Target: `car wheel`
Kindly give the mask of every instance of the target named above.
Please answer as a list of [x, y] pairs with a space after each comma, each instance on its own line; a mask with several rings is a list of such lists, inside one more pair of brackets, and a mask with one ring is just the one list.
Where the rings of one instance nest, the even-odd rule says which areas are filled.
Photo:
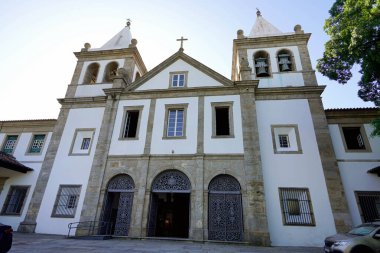
[[368, 247], [364, 246], [357, 246], [353, 248], [350, 252], [351, 253], [376, 253], [373, 250]]

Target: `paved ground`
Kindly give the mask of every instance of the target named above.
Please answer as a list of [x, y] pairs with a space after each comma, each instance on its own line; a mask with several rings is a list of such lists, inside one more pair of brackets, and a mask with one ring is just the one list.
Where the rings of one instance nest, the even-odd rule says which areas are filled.
[[9, 253], [87, 253], [145, 253], [149, 252], [158, 253], [176, 253], [180, 252], [193, 253], [233, 253], [237, 252], [242, 253], [249, 253], [247, 252], [259, 253], [323, 253], [322, 248], [302, 247], [257, 247], [246, 245], [242, 245], [218, 243], [200, 243], [188, 241], [149, 240], [125, 239], [97, 240], [87, 240], [67, 239], [63, 236], [51, 235], [14, 233], [13, 246]]

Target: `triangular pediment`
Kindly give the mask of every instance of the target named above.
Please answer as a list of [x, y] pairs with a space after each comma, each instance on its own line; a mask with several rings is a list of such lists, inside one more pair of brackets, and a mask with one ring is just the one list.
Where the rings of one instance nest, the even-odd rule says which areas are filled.
[[148, 72], [139, 79], [130, 85], [127, 89], [136, 91], [166, 89], [172, 88], [170, 82], [171, 75], [177, 73], [186, 73], [186, 85], [183, 89], [191, 88], [233, 86], [232, 81], [184, 53], [180, 50], [171, 56], [163, 62]]

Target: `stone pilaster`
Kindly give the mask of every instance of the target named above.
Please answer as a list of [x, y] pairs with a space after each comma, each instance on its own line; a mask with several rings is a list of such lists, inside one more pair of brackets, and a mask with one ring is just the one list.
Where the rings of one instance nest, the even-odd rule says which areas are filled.
[[195, 169], [193, 173], [196, 175], [194, 177], [195, 181], [195, 185], [192, 186], [191, 199], [191, 217], [190, 232], [189, 237], [194, 240], [204, 240], [204, 230], [205, 226], [204, 221], [204, 215], [207, 215], [203, 211], [204, 200], [203, 196], [204, 176], [204, 156], [199, 156], [195, 158]]
[[253, 88], [242, 88], [240, 97], [243, 133], [244, 153], [244, 165], [246, 185], [246, 197], [243, 201], [244, 209], [245, 213], [244, 214], [245, 240], [251, 242], [255, 245], [265, 246], [269, 246], [270, 242], [267, 219], [263, 177], [261, 161], [258, 130], [254, 92]]
[[149, 155], [150, 154], [152, 135], [154, 119], [156, 104], [156, 99], [151, 99], [150, 104], [148, 119], [147, 128], [146, 138], [145, 142], [144, 153], [145, 155]]
[[67, 98], [71, 98], [75, 96], [75, 94], [77, 87], [79, 83], [80, 74], [81, 74], [83, 68], [84, 62], [82, 61], [78, 61], [75, 69], [74, 72], [71, 82], [68, 86], [65, 97]]
[[21, 222], [18, 228], [18, 232], [34, 233], [37, 223], [36, 222], [37, 216], [39, 212], [41, 204], [51, 172], [62, 135], [67, 119], [69, 113], [69, 109], [62, 106], [60, 113], [58, 117], [57, 123], [54, 128], [52, 136], [43, 162], [41, 168], [31, 200], [24, 221]]
[[6, 180], [9, 178], [7, 177], [0, 177], [0, 195], [2, 191]]
[[197, 142], [197, 154], [203, 154], [204, 152], [204, 96], [199, 96], [198, 103], [198, 123]]
[[112, 134], [119, 100], [119, 96], [115, 91], [114, 93], [111, 89], [107, 91], [108, 97], [101, 126], [95, 153], [94, 160], [92, 165], [81, 214], [80, 221], [91, 221], [96, 219], [100, 215], [99, 213], [102, 207], [103, 203], [100, 202], [101, 188], [103, 184], [103, 180], [106, 167], [108, 154], [111, 141]]
[[311, 61], [306, 42], [301, 44], [298, 44], [298, 48], [301, 60], [302, 68], [302, 72], [305, 86], [316, 86], [318, 85], [316, 77], [315, 72], [312, 68], [312, 66]]
[[337, 232], [346, 232], [351, 228], [352, 222], [344, 192], [342, 181], [336, 159], [328, 127], [327, 121], [321, 99], [310, 99], [308, 100], [313, 122], [322, 165], [331, 206]]

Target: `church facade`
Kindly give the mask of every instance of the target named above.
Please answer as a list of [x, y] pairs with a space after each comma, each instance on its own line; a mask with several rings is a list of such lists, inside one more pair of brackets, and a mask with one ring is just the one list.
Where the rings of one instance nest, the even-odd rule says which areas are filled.
[[325, 87], [318, 85], [308, 52], [307, 44], [310, 37], [298, 24], [291, 33], [283, 33], [268, 22], [258, 12], [256, 22], [248, 36], [239, 30], [233, 43], [232, 76], [228, 79], [183, 52], [183, 47], [150, 71], [147, 70], [137, 48], [137, 41], [131, 36], [129, 23], [103, 46], [92, 49], [88, 42], [81, 51], [75, 53], [78, 62], [64, 98], [58, 100], [62, 107], [57, 120], [0, 121], [0, 143], [3, 157], [12, 162], [0, 163], [0, 220], [23, 232], [68, 234], [68, 223], [89, 222], [109, 224], [108, 228], [98, 227], [97, 233], [110, 233], [115, 236], [177, 238], [187, 238], [192, 240], [241, 241], [258, 245], [289, 246], [322, 245], [325, 236], [348, 230], [351, 226], [380, 217], [380, 137], [371, 137], [371, 120], [380, 116], [379, 109], [323, 109], [321, 95]]

